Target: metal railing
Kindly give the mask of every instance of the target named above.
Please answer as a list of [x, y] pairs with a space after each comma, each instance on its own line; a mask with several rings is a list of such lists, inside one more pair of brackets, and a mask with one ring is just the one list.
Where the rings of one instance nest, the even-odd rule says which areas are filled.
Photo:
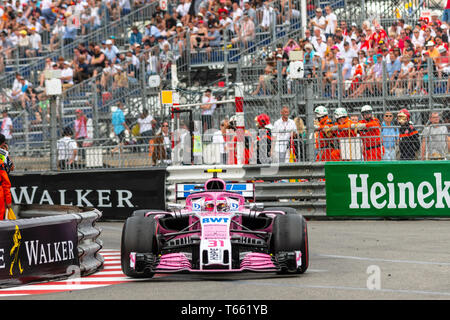
[[[344, 130], [330, 129], [329, 134], [332, 138], [322, 137], [317, 130], [310, 133], [296, 130], [284, 132], [273, 129], [268, 136], [266, 130], [249, 129], [242, 133], [238, 130], [229, 129], [223, 132], [214, 129], [202, 134], [185, 130], [177, 130], [166, 138], [160, 134], [149, 136], [129, 135], [122, 141], [116, 136], [111, 139], [90, 139], [78, 141], [76, 148], [68, 143], [60, 145], [57, 150], [58, 168], [51, 168], [51, 155], [50, 148], [39, 148], [39, 155], [22, 155], [14, 145], [11, 149], [11, 155], [16, 167], [16, 171], [47, 171], [52, 170], [63, 171], [121, 168], [134, 168], [154, 166], [181, 165], [215, 165], [258, 164], [274, 166], [281, 164], [304, 162], [343, 161], [371, 161], [420, 160], [450, 160], [450, 135], [444, 132], [445, 124], [440, 124], [430, 129], [418, 131], [413, 135], [402, 133], [401, 126], [382, 126], [382, 130], [390, 129], [398, 133], [393, 135], [384, 133], [378, 136], [368, 136], [353, 129]], [[177, 137], [173, 149], [171, 137]]]
[[[277, 63], [269, 77], [264, 78], [265, 61], [257, 61], [250, 67], [238, 62], [236, 78], [243, 84], [244, 94], [245, 128], [254, 128], [254, 117], [261, 113], [267, 113], [273, 121], [279, 118], [281, 107], [285, 105], [290, 106], [292, 118], [299, 116], [303, 118], [308, 132], [312, 132], [314, 115], [312, 111], [316, 105], [324, 105], [329, 108], [330, 114], [337, 107], [345, 107], [350, 114], [360, 116], [359, 109], [365, 104], [371, 104], [374, 110], [374, 115], [380, 118], [387, 111], [396, 112], [405, 106], [411, 113], [411, 120], [420, 127], [428, 122], [428, 114], [432, 111], [447, 111], [450, 96], [448, 92], [448, 79], [433, 68], [433, 61], [429, 59], [426, 68], [422, 70], [420, 84], [427, 93], [415, 94], [410, 91], [417, 83], [417, 79], [398, 78], [397, 80], [389, 79], [386, 63], [382, 63], [382, 75], [381, 83], [363, 78], [355, 84], [346, 82], [343, 75], [333, 83], [324, 83], [324, 75], [319, 71], [317, 77], [293, 79], [283, 74], [282, 63]], [[147, 109], [159, 121], [170, 118], [170, 109], [161, 105], [159, 97], [161, 86], [149, 88], [145, 72], [141, 72], [138, 78], [126, 90], [118, 91], [111, 90], [105, 91], [99, 86], [102, 74], [89, 80], [68, 88], [59, 100], [58, 127], [60, 131], [64, 127], [73, 123], [75, 110], [80, 108], [93, 120], [94, 138], [111, 138], [111, 115], [118, 101], [125, 101], [126, 113], [130, 125], [136, 121], [143, 108]], [[12, 148], [20, 156], [31, 156], [46, 153], [50, 147], [49, 140], [51, 127], [49, 122], [48, 101], [43, 100], [40, 113], [36, 114], [32, 106], [22, 109], [20, 100], [13, 103], [5, 101], [4, 105], [9, 107], [14, 126]], [[226, 103], [216, 109], [212, 117], [213, 127], [218, 129], [221, 121], [228, 118], [235, 113], [234, 103]], [[192, 103], [201, 101], [202, 92], [185, 89], [178, 89], [182, 100]], [[233, 99], [235, 83], [231, 83], [226, 78], [222, 78], [227, 91], [222, 93], [228, 99]], [[201, 110], [197, 107], [192, 110], [193, 119], [201, 124]], [[362, 86], [366, 86], [360, 95], [351, 96]], [[267, 83], [266, 88], [257, 90], [260, 83]], [[190, 120], [186, 117], [181, 118], [186, 124]], [[110, 82], [105, 86], [109, 89], [113, 88]], [[145, 71], [146, 67], [145, 61], [141, 66]], [[337, 70], [343, 70], [340, 64]]]

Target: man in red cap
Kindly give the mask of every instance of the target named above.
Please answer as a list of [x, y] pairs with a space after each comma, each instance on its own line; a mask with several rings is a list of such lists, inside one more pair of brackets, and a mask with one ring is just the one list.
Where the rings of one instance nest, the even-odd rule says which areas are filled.
[[255, 124], [257, 128], [257, 143], [256, 148], [257, 155], [256, 153], [257, 158], [256, 159], [258, 164], [264, 163], [269, 163], [270, 161], [272, 142], [272, 132], [273, 126], [270, 122], [270, 118], [267, 114], [263, 113], [255, 117]]
[[412, 160], [416, 159], [416, 154], [420, 148], [420, 144], [419, 133], [415, 128], [410, 120], [410, 113], [406, 108], [402, 108], [399, 112], [397, 116], [397, 120], [400, 125], [399, 134], [399, 142], [400, 160]]

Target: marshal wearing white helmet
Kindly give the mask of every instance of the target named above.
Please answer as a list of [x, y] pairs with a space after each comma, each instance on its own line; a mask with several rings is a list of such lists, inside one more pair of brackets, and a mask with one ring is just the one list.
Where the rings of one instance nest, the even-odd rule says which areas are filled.
[[335, 148], [334, 145], [333, 133], [331, 130], [333, 124], [331, 120], [328, 116], [328, 111], [326, 107], [322, 106], [317, 106], [314, 110], [316, 117], [315, 124], [315, 128], [317, 132], [316, 139], [316, 147], [318, 151], [316, 158], [316, 161], [328, 161], [332, 160], [332, 153]]
[[[345, 108], [340, 107], [335, 109], [334, 113], [334, 117], [336, 121], [333, 127], [335, 136], [339, 146], [344, 138], [347, 139], [351, 137], [356, 137], [356, 124], [349, 119], [348, 114]], [[340, 148], [335, 148], [332, 153], [332, 157], [334, 161], [338, 161], [343, 160], [341, 157], [341, 152]]]
[[336, 108], [336, 110], [334, 112], [334, 116], [336, 121], [341, 118], [349, 117], [348, 116], [348, 114], [345, 108], [339, 107], [340, 108]]
[[364, 159], [367, 161], [377, 161], [381, 160], [384, 153], [384, 147], [382, 146], [381, 133], [381, 124], [379, 120], [373, 116], [373, 108], [369, 105], [365, 105], [361, 108], [361, 112], [363, 119], [359, 121], [359, 125], [358, 127], [360, 135], [362, 138], [364, 149]]
[[316, 116], [317, 119], [319, 119], [323, 117], [328, 115], [328, 111], [326, 107], [322, 106], [319, 106], [315, 108], [314, 112]]

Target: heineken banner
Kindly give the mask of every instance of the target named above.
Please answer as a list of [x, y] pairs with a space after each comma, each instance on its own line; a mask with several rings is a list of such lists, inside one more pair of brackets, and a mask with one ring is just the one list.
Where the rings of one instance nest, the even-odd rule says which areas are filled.
[[327, 162], [325, 166], [326, 190], [326, 200], [327, 216], [389, 217], [450, 217], [450, 161], [410, 161], [382, 162], [354, 162], [350, 163], [336, 162]]

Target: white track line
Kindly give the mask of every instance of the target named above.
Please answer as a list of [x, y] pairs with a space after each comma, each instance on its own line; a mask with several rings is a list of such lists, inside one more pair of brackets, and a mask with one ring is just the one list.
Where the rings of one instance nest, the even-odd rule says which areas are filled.
[[68, 291], [73, 290], [77, 290], [88, 289], [107, 286], [107, 284], [103, 285], [97, 285], [99, 284], [94, 285], [86, 284], [73, 284], [69, 285], [63, 285], [65, 286], [59, 285], [29, 285], [18, 287], [14, 287], [3, 289], [2, 288], [1, 293], [10, 291], [29, 290], [37, 291], [48, 290], [66, 290]]
[[72, 278], [56, 281], [36, 283], [8, 288], [0, 289], [0, 297], [5, 296], [21, 296], [33, 294], [33, 292], [38, 294], [55, 292], [56, 291], [68, 291], [88, 289], [103, 287], [116, 284], [141, 280], [127, 277], [123, 274], [120, 265], [120, 250], [114, 249], [103, 249], [99, 252], [105, 260], [103, 269], [93, 274], [86, 277]]
[[338, 290], [359, 291], [363, 291], [375, 293], [397, 293], [410, 294], [429, 295], [450, 296], [450, 292], [444, 292], [428, 291], [418, 290], [386, 289], [372, 290], [367, 288], [361, 287], [362, 288], [354, 287], [335, 286], [313, 285], [301, 285], [281, 283], [272, 283], [268, 282], [262, 283], [256, 282], [252, 282], [245, 280], [233, 282], [246, 285], [250, 284], [251, 285], [261, 286], [282, 287], [309, 289], [329, 289]]
[[396, 260], [388, 259], [374, 258], [362, 257], [350, 256], [332, 255], [316, 254], [315, 256], [331, 258], [342, 259], [360, 260], [363, 261], [378, 261], [396, 263], [418, 264], [427, 265], [437, 265], [450, 266], [450, 263], [446, 262], [428, 262], [424, 261], [406, 260]]

